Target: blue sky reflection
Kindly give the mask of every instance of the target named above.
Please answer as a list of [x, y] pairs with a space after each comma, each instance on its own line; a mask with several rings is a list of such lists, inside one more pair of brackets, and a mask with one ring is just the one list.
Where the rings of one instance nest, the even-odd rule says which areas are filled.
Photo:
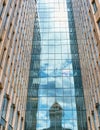
[[49, 110], [53, 103], [58, 102], [61, 106], [63, 110], [62, 125], [63, 128], [69, 128], [73, 130], [77, 130], [77, 120], [76, 107], [75, 98], [74, 81], [73, 77], [74, 73], [73, 73], [71, 56], [70, 43], [69, 33], [68, 16], [66, 8], [66, 0], [38, 0], [38, 12], [40, 25], [41, 39], [41, 51], [40, 60], [41, 58], [40, 67], [40, 71], [39, 75], [41, 80], [40, 83], [38, 95], [39, 95], [37, 118], [37, 130], [40, 130], [51, 127], [50, 126]]

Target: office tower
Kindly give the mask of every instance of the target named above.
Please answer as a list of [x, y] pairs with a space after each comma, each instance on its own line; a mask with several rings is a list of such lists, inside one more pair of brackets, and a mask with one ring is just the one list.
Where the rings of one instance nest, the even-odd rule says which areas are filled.
[[[30, 67], [28, 90], [27, 106], [26, 111], [25, 130], [58, 130], [58, 126], [60, 130], [88, 130], [87, 125], [86, 116], [86, 112], [84, 100], [83, 86], [82, 83], [80, 67], [80, 61], [78, 52], [78, 48], [76, 34], [74, 21], [72, 4], [71, 0], [38, 0], [37, 5], [37, 12], [35, 16], [34, 31], [33, 39], [32, 52]], [[53, 116], [54, 114], [54, 118], [52, 118]], [[54, 126], [53, 121], [55, 124]], [[57, 115], [58, 112], [58, 117]]]
[[35, 8], [36, 1], [34, 0], [0, 0], [0, 130], [24, 130], [25, 110], [26, 105], [28, 80], [30, 63], [31, 53], [34, 24]]
[[72, 0], [74, 13], [75, 23], [77, 35], [79, 52], [80, 58], [81, 69], [83, 82], [84, 96], [85, 97], [86, 109], [87, 116], [88, 128], [90, 130], [99, 130], [100, 128], [100, 0]]

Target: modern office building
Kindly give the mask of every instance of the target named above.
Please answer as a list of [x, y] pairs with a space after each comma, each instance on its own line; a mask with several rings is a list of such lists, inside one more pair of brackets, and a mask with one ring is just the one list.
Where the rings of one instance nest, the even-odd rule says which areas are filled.
[[34, 0], [0, 0], [0, 130], [24, 130], [25, 111], [26, 105], [28, 81], [31, 53], [33, 35], [34, 23], [35, 10], [35, 6], [36, 4]]
[[87, 121], [89, 130], [100, 130], [100, 0], [72, 0], [73, 7], [74, 13], [75, 24], [76, 28], [79, 54], [80, 56], [80, 60], [82, 76], [83, 85], [85, 101], [86, 105]]
[[38, 0], [37, 5], [37, 14], [35, 19], [34, 28], [34, 32], [32, 50], [32, 54], [30, 66], [30, 71], [28, 89], [28, 93], [26, 113], [25, 130], [87, 130], [86, 112], [84, 98], [82, 81], [81, 77], [80, 64], [76, 34], [74, 21], [72, 4], [70, 0]]
[[100, 0], [32, 0], [0, 0], [0, 130], [100, 130]]

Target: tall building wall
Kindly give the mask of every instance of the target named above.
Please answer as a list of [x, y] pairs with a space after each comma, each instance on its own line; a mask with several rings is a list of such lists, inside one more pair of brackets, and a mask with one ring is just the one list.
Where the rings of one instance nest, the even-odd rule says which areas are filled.
[[34, 25], [35, 5], [36, 1], [34, 0], [0, 0], [0, 130], [23, 130], [24, 128], [25, 111], [26, 107], [27, 93], [28, 80], [30, 63], [31, 54], [32, 42]]
[[98, 0], [72, 0], [73, 6], [75, 23], [77, 35], [78, 45], [79, 53], [81, 64], [81, 68], [83, 84], [85, 99], [87, 115], [88, 125], [88, 129], [91, 130], [99, 130], [100, 128], [100, 22], [99, 24], [100, 18], [100, 1]]
[[99, 51], [100, 49], [100, 0], [90, 0], [90, 3], [89, 14], [92, 22], [94, 34], [96, 38], [97, 42], [98, 45], [99, 43], [98, 47], [99, 45]]

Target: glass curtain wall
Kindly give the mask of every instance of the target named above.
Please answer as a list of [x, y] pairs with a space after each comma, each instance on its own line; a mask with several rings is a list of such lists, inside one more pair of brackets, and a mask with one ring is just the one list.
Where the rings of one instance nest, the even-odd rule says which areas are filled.
[[87, 130], [86, 117], [86, 112], [85, 108], [83, 91], [81, 78], [81, 74], [79, 62], [78, 50], [77, 45], [77, 41], [75, 31], [74, 21], [72, 9], [71, 0], [38, 0], [37, 5], [37, 13], [34, 28], [33, 47], [32, 51], [32, 55], [30, 69], [29, 85], [28, 94], [27, 108], [26, 115], [25, 130]]

